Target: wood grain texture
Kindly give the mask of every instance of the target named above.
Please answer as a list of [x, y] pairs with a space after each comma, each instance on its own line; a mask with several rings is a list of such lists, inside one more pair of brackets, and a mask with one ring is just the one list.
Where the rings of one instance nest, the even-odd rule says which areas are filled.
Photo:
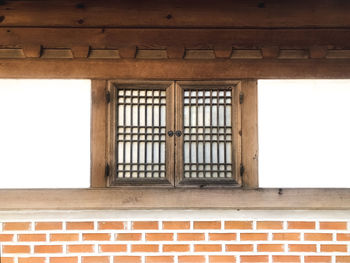
[[244, 79], [249, 78], [262, 79], [269, 78], [273, 79], [286, 78], [292, 79], [303, 78], [317, 78], [321, 79], [346, 78], [350, 78], [350, 61], [347, 59], [340, 59], [324, 60], [315, 59], [303, 60], [281, 60], [264, 59], [258, 60], [247, 59], [215, 60], [178, 60], [174, 59], [170, 60], [143, 60], [127, 59], [119, 60], [79, 59], [68, 59], [64, 60], [56, 59], [0, 59], [0, 78], [69, 78], [110, 79], [130, 79], [159, 80], [163, 79], [192, 80], [211, 80]]
[[104, 80], [93, 80], [92, 85], [91, 124], [91, 187], [105, 187], [106, 185], [105, 171], [106, 159], [106, 151], [107, 121], [106, 88], [107, 82]]
[[0, 190], [0, 210], [14, 210], [21, 209], [25, 210], [36, 209], [58, 210], [63, 209], [93, 210], [104, 209], [199, 209], [205, 208], [222, 209], [302, 209], [328, 210], [339, 209], [350, 210], [350, 189], [240, 189], [222, 188], [218, 189], [168, 188], [144, 188], [139, 188], [88, 189], [32, 190]]
[[166, 92], [166, 144], [165, 148], [166, 174], [167, 179], [174, 185], [175, 183], [175, 167], [177, 155], [175, 155], [175, 136], [168, 136], [168, 131], [175, 131], [176, 127], [175, 111], [176, 104], [175, 106], [175, 83], [173, 82], [167, 87]]
[[244, 165], [243, 182], [243, 187], [248, 188], [258, 188], [258, 117], [257, 84], [257, 80], [243, 80], [241, 84], [242, 93], [244, 97], [241, 109], [242, 113], [242, 164]]
[[121, 49], [121, 57], [130, 58], [135, 57], [135, 47], [142, 49], [160, 49], [170, 47], [170, 54], [176, 54], [181, 53], [183, 48], [190, 49], [199, 49], [214, 48], [218, 51], [225, 50], [233, 46], [249, 48], [270, 47], [278, 46], [283, 49], [294, 48], [307, 48], [313, 46], [326, 46], [342, 48], [350, 48], [350, 29], [346, 28], [334, 29], [248, 29], [192, 29], [180, 28], [178, 29], [134, 28], [60, 28], [0, 27], [0, 46], [5, 47], [20, 48], [26, 45], [41, 45], [45, 48], [61, 48], [84, 47], [90, 46], [93, 49]]
[[183, 170], [184, 164], [184, 112], [183, 114], [184, 108], [184, 91], [180, 84], [176, 82], [175, 87], [175, 117], [174, 124], [175, 122], [175, 127], [174, 131], [178, 130], [182, 132], [182, 136], [178, 137], [176, 135], [174, 139], [175, 145], [175, 172], [174, 177], [175, 185], [178, 185], [184, 178], [184, 174]]
[[195, 0], [184, 0], [164, 1], [160, 0], [144, 1], [130, 0], [100, 1], [86, 0], [82, 1], [56, 0], [49, 1], [31, 0], [23, 0], [15, 1], [7, 0], [1, 5], [0, 14], [3, 18], [0, 25], [5, 26], [31, 26], [40, 27], [44, 26], [83, 27], [176, 27], [273, 27], [350, 27], [350, 19], [348, 12], [350, 5], [349, 1], [345, 0], [330, 1], [326, 0], [289, 0], [279, 1], [275, 0], [265, 1], [263, 5], [259, 5], [259, 1], [251, 0], [240, 0], [236, 1], [222, 0], [215, 1], [205, 0], [199, 2]]

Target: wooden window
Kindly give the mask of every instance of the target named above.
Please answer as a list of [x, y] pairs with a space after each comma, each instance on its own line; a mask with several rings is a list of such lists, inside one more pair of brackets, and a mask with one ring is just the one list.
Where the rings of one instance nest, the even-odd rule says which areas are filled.
[[240, 82], [175, 82], [111, 82], [110, 88], [109, 127], [109, 152], [108, 156], [110, 169], [109, 186], [130, 185], [146, 185], [150, 184], [183, 186], [188, 185], [240, 185], [239, 167], [241, 162], [240, 157], [240, 106], [239, 102]]

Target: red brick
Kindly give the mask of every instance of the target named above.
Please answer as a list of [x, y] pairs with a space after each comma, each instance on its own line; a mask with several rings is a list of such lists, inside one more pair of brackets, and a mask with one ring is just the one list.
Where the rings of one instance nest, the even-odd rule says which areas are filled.
[[18, 241], [21, 242], [35, 242], [46, 241], [46, 234], [19, 234], [18, 237]]
[[194, 247], [194, 251], [197, 252], [221, 252], [222, 250], [222, 246], [219, 244], [195, 244]]
[[2, 250], [3, 253], [30, 253], [30, 246], [26, 245], [3, 245]]
[[50, 263], [77, 263], [78, 261], [78, 257], [51, 257], [50, 259]]
[[77, 233], [60, 233], [56, 234], [51, 234], [50, 237], [50, 241], [78, 241], [79, 239], [79, 234]]
[[0, 234], [0, 242], [8, 242], [13, 241], [13, 239], [14, 235], [12, 234]]
[[316, 252], [316, 244], [289, 244], [289, 251], [292, 252]]
[[114, 262], [115, 263], [141, 263], [141, 257], [139, 256], [116, 256], [115, 255], [113, 263]]
[[35, 230], [62, 230], [62, 222], [36, 222], [35, 225]]
[[221, 222], [219, 221], [195, 221], [194, 224], [194, 229], [221, 229]]
[[288, 229], [315, 229], [315, 222], [303, 221], [288, 221]]
[[94, 252], [94, 245], [89, 244], [87, 245], [82, 245], [84, 244], [78, 245], [80, 244], [75, 244], [73, 245], [68, 245], [67, 248], [68, 253], [89, 253]]
[[1, 263], [14, 263], [15, 262], [14, 259], [15, 258], [9, 257], [1, 257]]
[[348, 233], [338, 233], [337, 236], [337, 241], [350, 241], [350, 234]]
[[133, 246], [132, 244], [131, 251], [134, 252], [158, 252], [159, 250], [159, 246], [155, 244], [134, 244]]
[[268, 234], [266, 233], [241, 233], [240, 236], [240, 240], [243, 241], [256, 241], [267, 240], [268, 238]]
[[107, 256], [83, 256], [82, 259], [82, 263], [109, 263], [109, 257]]
[[146, 256], [146, 263], [173, 263], [174, 261], [174, 257], [170, 256]]
[[123, 244], [102, 244], [100, 245], [99, 246], [99, 251], [102, 252], [127, 252], [127, 245]]
[[304, 233], [304, 240], [307, 241], [332, 241], [333, 238], [331, 233]]
[[256, 263], [265, 262], [267, 263], [268, 261], [268, 256], [264, 255], [258, 255], [260, 256], [256, 255], [257, 256], [253, 255], [248, 255], [246, 256], [240, 256], [240, 262], [243, 263], [249, 262], [250, 263], [254, 263], [252, 262]]
[[279, 229], [283, 229], [283, 222], [281, 221], [258, 221], [257, 224], [257, 229], [271, 229], [275, 230]]
[[157, 230], [159, 228], [158, 223], [157, 221], [134, 221], [132, 224], [132, 229], [139, 230]]
[[251, 244], [227, 244], [226, 247], [226, 251], [231, 252], [248, 252], [253, 251], [253, 245]]
[[170, 230], [177, 230], [186, 229], [190, 229], [190, 222], [188, 221], [164, 221], [163, 224], [163, 229]]
[[205, 263], [205, 256], [200, 256], [190, 255], [188, 256], [179, 256], [178, 259], [178, 263]]
[[146, 241], [172, 241], [173, 239], [173, 233], [147, 233], [146, 236]]
[[300, 263], [301, 261], [300, 256], [284, 255], [275, 255], [273, 256], [272, 257], [273, 263]]
[[63, 251], [63, 249], [61, 245], [38, 245], [34, 247], [34, 252], [37, 253], [62, 253]]
[[190, 246], [187, 244], [166, 244], [164, 245], [163, 246], [163, 252], [188, 252], [190, 250]]
[[337, 256], [336, 258], [336, 262], [339, 263], [350, 263], [350, 256]]
[[300, 233], [273, 233], [273, 240], [278, 240], [295, 241], [299, 241], [300, 239]]
[[3, 224], [3, 231], [22, 231], [31, 230], [31, 223], [29, 222], [6, 222], [4, 223]]
[[253, 227], [252, 221], [226, 221], [225, 224], [225, 229], [252, 229]]
[[100, 221], [102, 222], [98, 222], [98, 229], [103, 230], [121, 230], [125, 229], [125, 226], [123, 221]]
[[205, 239], [205, 234], [203, 233], [178, 233], [177, 236], [177, 240], [180, 241], [200, 241]]
[[209, 236], [209, 240], [214, 241], [229, 241], [236, 240], [236, 234], [234, 233], [210, 233]]
[[66, 225], [66, 229], [69, 230], [93, 230], [94, 228], [94, 223], [92, 222], [67, 222]]
[[347, 230], [347, 222], [320, 222], [320, 229], [323, 230]]
[[257, 248], [258, 252], [284, 252], [284, 245], [280, 244], [258, 244]]
[[321, 252], [347, 252], [347, 245], [337, 244], [321, 244]]
[[120, 233], [116, 234], [116, 240], [119, 241], [137, 241], [141, 240], [142, 234], [140, 233]]
[[312, 262], [319, 263], [331, 263], [332, 261], [331, 256], [305, 256], [304, 258], [304, 262], [307, 263], [314, 263]]
[[45, 263], [46, 259], [43, 257], [29, 257], [25, 258], [18, 258], [18, 263]]
[[236, 262], [236, 260], [235, 256], [223, 255], [212, 255], [214, 256], [209, 256], [209, 262], [212, 263], [232, 263]]
[[87, 234], [83, 234], [82, 237], [84, 241], [108, 241], [112, 238], [111, 237], [109, 233], [85, 233]]

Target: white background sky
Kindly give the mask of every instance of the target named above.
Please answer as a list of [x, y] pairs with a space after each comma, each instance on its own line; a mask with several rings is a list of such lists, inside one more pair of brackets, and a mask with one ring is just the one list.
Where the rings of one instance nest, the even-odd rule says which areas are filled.
[[[350, 80], [260, 80], [258, 84], [259, 90], [259, 187], [350, 187]], [[90, 186], [90, 124], [91, 84], [89, 80], [0, 80], [0, 188], [83, 188]]]

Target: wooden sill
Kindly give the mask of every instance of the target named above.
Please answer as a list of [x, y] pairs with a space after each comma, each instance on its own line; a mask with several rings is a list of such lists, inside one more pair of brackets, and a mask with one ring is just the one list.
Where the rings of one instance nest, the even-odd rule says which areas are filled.
[[310, 209], [317, 210], [350, 209], [350, 189], [259, 189], [215, 188], [207, 189], [175, 188], [137, 188], [115, 188], [111, 189], [107, 188], [87, 189], [20, 189], [0, 190], [0, 210], [32, 210], [36, 209], [49, 210], [71, 209], [76, 210], [123, 209], [263, 209]]

